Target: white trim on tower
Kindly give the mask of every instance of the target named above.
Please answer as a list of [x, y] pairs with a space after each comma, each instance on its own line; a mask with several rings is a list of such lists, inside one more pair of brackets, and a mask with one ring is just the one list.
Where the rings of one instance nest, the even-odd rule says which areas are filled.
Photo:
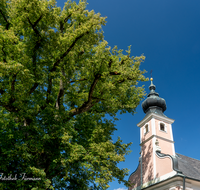
[[153, 117], [151, 120], [152, 135], [153, 136], [155, 137], [152, 138], [153, 148], [153, 164], [154, 174], [154, 178], [156, 178], [156, 161], [155, 154], [156, 148], [155, 144], [156, 140], [155, 136], [153, 135], [156, 135], [155, 123], [155, 119]]
[[[172, 130], [172, 126], [173, 125], [169, 124], [169, 128], [171, 137], [172, 142], [173, 140], [173, 135]], [[172, 145], [173, 156], [175, 156], [175, 147], [173, 142]]]

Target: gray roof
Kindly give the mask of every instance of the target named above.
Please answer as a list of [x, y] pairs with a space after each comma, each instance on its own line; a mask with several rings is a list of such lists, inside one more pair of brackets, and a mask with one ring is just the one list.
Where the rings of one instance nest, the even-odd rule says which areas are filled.
[[183, 175], [184, 175], [191, 178], [195, 179], [200, 180], [200, 160], [194, 159], [180, 154], [176, 153], [176, 157], [178, 162], [178, 168], [181, 172], [182, 170]]

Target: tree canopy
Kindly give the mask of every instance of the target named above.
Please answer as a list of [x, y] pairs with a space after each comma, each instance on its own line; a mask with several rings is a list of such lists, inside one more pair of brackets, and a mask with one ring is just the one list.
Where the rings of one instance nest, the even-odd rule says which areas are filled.
[[[104, 39], [102, 27], [106, 22], [104, 17], [86, 9], [86, 1], [75, 2], [70, 0], [66, 2], [63, 8], [57, 7], [55, 0], [0, 0], [0, 174], [0, 189], [71, 189], [75, 190], [106, 189], [109, 183], [115, 179], [128, 185], [128, 182], [124, 180], [124, 176], [128, 174], [128, 169], [119, 169], [116, 164], [124, 160], [126, 155], [129, 151], [129, 144], [123, 144], [120, 138], [115, 142], [112, 141], [112, 135], [116, 128], [114, 123], [117, 112], [124, 113], [128, 112], [134, 114], [136, 108], [145, 94], [143, 87], [138, 86], [138, 81], [147, 81], [143, 75], [145, 71], [141, 71], [139, 67], [144, 60], [144, 56], [133, 57], [129, 47], [125, 54], [115, 46], [112, 50]], [[15, 175], [18, 180], [3, 180], [3, 176], [14, 178]], [[22, 180], [24, 173], [29, 180]], [[105, 115], [110, 115], [113, 119], [106, 119]], [[41, 180], [33, 180], [35, 178]]]

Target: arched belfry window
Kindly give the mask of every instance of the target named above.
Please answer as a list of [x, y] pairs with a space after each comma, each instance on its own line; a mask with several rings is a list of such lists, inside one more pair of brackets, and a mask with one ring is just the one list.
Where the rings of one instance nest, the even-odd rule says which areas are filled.
[[160, 123], [160, 131], [162, 131], [166, 132], [166, 127], [164, 123]]
[[149, 132], [149, 125], [147, 123], [144, 127], [144, 134], [145, 134]]

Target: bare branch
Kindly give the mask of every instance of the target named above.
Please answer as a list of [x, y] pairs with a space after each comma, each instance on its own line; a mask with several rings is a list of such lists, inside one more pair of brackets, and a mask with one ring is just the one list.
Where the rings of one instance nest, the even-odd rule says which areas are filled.
[[68, 82], [68, 83], [79, 82], [80, 81], [84, 81], [88, 79], [84, 78], [82, 79], [75, 80], [69, 81]]
[[38, 21], [37, 19], [33, 25], [34, 29], [36, 27], [39, 22], [43, 17], [43, 15], [41, 15], [38, 19]]
[[121, 75], [121, 73], [119, 73], [115, 71], [116, 72], [110, 72], [110, 75]]
[[74, 41], [66, 51], [67, 52], [63, 53], [63, 55], [54, 63], [53, 68], [49, 71], [51, 72], [55, 71], [57, 66], [58, 66], [61, 61], [65, 58], [75, 45], [77, 41], [83, 37], [85, 35], [89, 33], [89, 31], [88, 31], [84, 33], [77, 37], [76, 37]]
[[66, 23], [69, 19], [71, 17], [72, 13], [70, 14], [64, 19], [64, 23]]
[[[60, 28], [62, 34], [64, 29], [64, 24], [68, 21], [72, 14], [73, 13], [70, 14], [65, 18], [63, 22], [61, 20], [60, 24]], [[76, 9], [78, 10], [74, 10], [77, 11], [81, 8]]]
[[[64, 85], [62, 79], [60, 79], [60, 87], [59, 92], [57, 98], [56, 104], [56, 108], [59, 109], [61, 105], [62, 104], [61, 99], [64, 95]], [[64, 75], [64, 72], [61, 73]]]
[[28, 94], [30, 95], [30, 94], [34, 92], [37, 87], [38, 87], [39, 83], [35, 82], [37, 83], [34, 83], [33, 87], [31, 88]]
[[5, 92], [5, 90], [1, 89], [0, 90], [1, 95], [3, 95]]
[[120, 65], [123, 65], [125, 63], [123, 62], [129, 59], [129, 55], [127, 55], [127, 58], [121, 61]]
[[46, 102], [48, 105], [49, 101], [50, 103], [49, 98], [52, 88], [52, 77], [49, 77], [48, 81], [48, 85], [46, 98]]
[[70, 118], [76, 115], [77, 115], [90, 110], [96, 103], [100, 102], [99, 98], [98, 100], [96, 100], [92, 102], [93, 101], [88, 102], [84, 102], [84, 104], [79, 108], [75, 109], [70, 112], [72, 113], [71, 117], [67, 119], [67, 121], [71, 119]]
[[[118, 81], [117, 82], [117, 83], [121, 83], [125, 82], [125, 79]], [[113, 82], [113, 84], [114, 84], [114, 83]]]
[[[67, 119], [66, 117], [65, 121], [69, 121], [72, 117], [78, 114], [80, 114], [84, 112], [88, 111], [97, 103], [101, 101], [100, 99], [96, 98], [92, 98], [94, 97], [92, 96], [96, 85], [97, 85], [97, 83], [99, 80], [101, 76], [101, 74], [96, 74], [94, 79], [90, 87], [90, 88], [88, 96], [88, 101], [83, 103], [81, 107], [73, 109], [72, 111], [71, 109], [71, 114]], [[95, 101], [93, 100], [95, 99]]]
[[[34, 53], [33, 57], [34, 71], [34, 75], [36, 75], [36, 52], [39, 48], [40, 46], [41, 40], [39, 40], [35, 43], [37, 44], [35, 45], [33, 53]], [[29, 18], [29, 17], [27, 18], [29, 23], [36, 34], [41, 37], [40, 33], [39, 32], [36, 28], [36, 27], [39, 22], [43, 17], [43, 15], [41, 15], [34, 23], [33, 25], [32, 23]], [[37, 87], [38, 87], [39, 83], [35, 82], [33, 86], [30, 90], [28, 94], [30, 95], [30, 94], [34, 92]]]
[[128, 76], [127, 80], [135, 80], [135, 78], [129, 78]]
[[[37, 24], [41, 20], [40, 18], [38, 19], [33, 25], [30, 20], [29, 17], [27, 18], [29, 23], [34, 31], [38, 36], [41, 36], [38, 30], [36, 29], [36, 26], [35, 23]], [[40, 19], [40, 20], [39, 20]], [[39, 20], [39, 21], [38, 20]], [[38, 21], [38, 22], [37, 22]]]
[[[114, 72], [110, 72], [110, 75], [120, 75], [122, 74], [116, 71]], [[129, 59], [129, 56], [127, 56], [127, 59], [121, 61], [119, 65], [123, 65], [125, 63], [123, 62]], [[110, 69], [111, 67], [111, 65], [113, 61], [112, 60], [111, 58], [108, 64], [109, 66]]]
[[72, 14], [73, 13], [70, 14], [65, 18], [63, 22], [60, 22], [60, 28], [62, 34], [64, 29], [64, 24], [68, 21]]
[[8, 104], [4, 104], [4, 103], [0, 101], [0, 105], [4, 107], [4, 108], [10, 112], [18, 112], [18, 111], [17, 107], [13, 106], [12, 103], [16, 100], [14, 99], [10, 99], [10, 100]]
[[11, 84], [11, 89], [12, 93], [13, 93], [15, 89], [15, 85], [16, 79], [17, 74], [14, 74], [13, 76], [13, 80]]
[[88, 102], [91, 102], [92, 100], [92, 95], [94, 91], [94, 89], [101, 76], [102, 75], [99, 74], [95, 75], [95, 78], [90, 88], [89, 94], [88, 97]]
[[111, 58], [108, 64], [109, 66], [109, 67], [110, 69], [113, 61]]
[[[8, 103], [6, 103], [6, 104], [0, 101], [0, 105], [7, 109], [8, 111], [13, 112], [17, 112], [18, 108], [17, 110], [17, 107], [13, 106], [13, 102], [14, 103], [16, 99], [14, 98], [14, 94], [15, 86], [16, 78], [17, 74], [14, 74], [13, 77], [13, 79], [11, 83], [11, 96]], [[1, 89], [0, 88], [0, 93], [3, 94], [6, 92], [5, 90]]]
[[[33, 71], [35, 78], [36, 81], [37, 71], [36, 73], [37, 62], [36, 57], [37, 59], [37, 52], [35, 52], [39, 49], [41, 41], [40, 38], [37, 42], [36, 40], [36, 45], [34, 47], [32, 59], [33, 59]], [[38, 87], [39, 83], [35, 82], [34, 86], [32, 87], [29, 93], [30, 94]]]
[[[4, 55], [3, 60], [6, 64], [6, 52], [4, 50], [4, 46], [2, 46], [2, 51]], [[3, 41], [4, 43], [4, 40]]]
[[[74, 41], [64, 54], [54, 63], [53, 67], [50, 71], [50, 73], [55, 71], [56, 69], [56, 68], [63, 59], [63, 58], [67, 56], [67, 55], [71, 50], [79, 39], [80, 39], [85, 35], [89, 33], [89, 31], [88, 31], [84, 33], [77, 37], [76, 37]], [[47, 94], [46, 102], [49, 103], [49, 97], [51, 92], [52, 86], [52, 77], [49, 77], [48, 81], [48, 85]]]
[[7, 24], [6, 27], [7, 31], [8, 29], [10, 24], [7, 19], [3, 13], [3, 12], [0, 8], [0, 12], [4, 19]]
[[[93, 101], [94, 99], [97, 100], [101, 101], [105, 101], [106, 99], [96, 97], [92, 96]], [[103, 95], [102, 91], [101, 94], [100, 92], [101, 96]]]

